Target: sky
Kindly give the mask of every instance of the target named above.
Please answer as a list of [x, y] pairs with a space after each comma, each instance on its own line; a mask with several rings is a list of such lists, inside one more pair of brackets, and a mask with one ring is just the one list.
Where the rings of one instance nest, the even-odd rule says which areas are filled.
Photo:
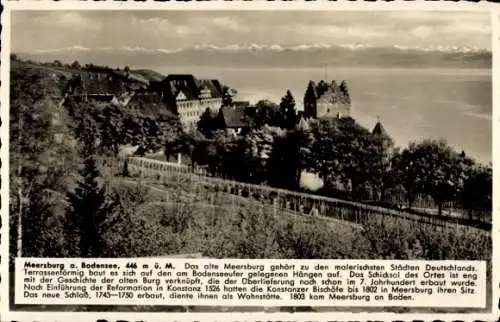
[[361, 43], [376, 46], [470, 46], [491, 49], [491, 25], [489, 12], [442, 12], [393, 11], [389, 12], [281, 11], [103, 11], [13, 11], [11, 18], [12, 27], [11, 46], [13, 52], [26, 52], [47, 51], [73, 47], [80, 47], [92, 49], [107, 48], [139, 48], [172, 50], [200, 45], [226, 46], [251, 44], [272, 45], [329, 44], [327, 45]]

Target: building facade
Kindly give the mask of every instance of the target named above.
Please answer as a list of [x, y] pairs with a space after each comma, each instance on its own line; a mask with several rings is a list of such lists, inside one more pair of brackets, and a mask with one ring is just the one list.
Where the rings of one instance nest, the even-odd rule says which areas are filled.
[[216, 114], [222, 105], [222, 87], [218, 80], [198, 80], [193, 75], [181, 74], [174, 74], [166, 77], [162, 82], [161, 87], [167, 107], [178, 114], [181, 122], [184, 126], [189, 127], [195, 126], [204, 112], [208, 109]]

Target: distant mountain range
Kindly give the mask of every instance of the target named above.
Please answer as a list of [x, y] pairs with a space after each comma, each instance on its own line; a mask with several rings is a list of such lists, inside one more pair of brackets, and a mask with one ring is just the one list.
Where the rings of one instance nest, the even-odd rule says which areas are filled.
[[474, 47], [458, 46], [438, 46], [420, 47], [398, 46], [378, 47], [365, 44], [351, 44], [329, 45], [325, 44], [277, 45], [265, 45], [251, 44], [249, 45], [230, 45], [221, 47], [209, 45], [199, 45], [194, 47], [174, 49], [131, 47], [107, 47], [92, 49], [79, 46], [48, 50], [40, 50], [29, 53], [16, 53], [23, 58], [41, 61], [48, 61], [59, 60], [63, 62], [72, 62], [77, 59], [80, 63], [88, 63], [103, 64], [111, 66], [133, 66], [137, 67], [154, 66], [188, 66], [257, 67], [297, 68], [318, 67], [327, 64], [332, 66], [387, 67], [425, 68], [429, 67], [452, 68], [491, 68], [491, 50]]

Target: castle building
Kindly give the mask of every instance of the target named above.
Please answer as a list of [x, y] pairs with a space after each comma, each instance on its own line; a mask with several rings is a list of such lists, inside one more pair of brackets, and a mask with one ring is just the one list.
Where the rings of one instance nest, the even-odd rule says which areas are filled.
[[181, 74], [173, 74], [167, 76], [161, 83], [161, 90], [168, 108], [178, 113], [182, 124], [187, 127], [194, 127], [204, 112], [208, 109], [216, 114], [222, 105], [222, 87], [218, 80], [198, 80], [193, 75]]
[[345, 80], [341, 82], [340, 87], [334, 80], [329, 84], [322, 80], [317, 85], [312, 81], [309, 82], [304, 98], [304, 116], [308, 118], [333, 118], [348, 117], [350, 116], [351, 102], [346, 81]]

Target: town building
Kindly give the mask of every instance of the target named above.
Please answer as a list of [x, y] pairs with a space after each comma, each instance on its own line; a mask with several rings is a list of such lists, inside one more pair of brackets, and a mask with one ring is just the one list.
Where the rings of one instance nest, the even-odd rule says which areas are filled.
[[246, 119], [248, 107], [239, 105], [229, 106], [221, 107], [216, 121], [219, 127], [220, 128], [225, 129], [226, 133], [234, 135], [241, 134], [244, 130], [249, 128], [249, 124]]
[[351, 101], [346, 81], [344, 79], [339, 86], [335, 80], [328, 84], [322, 80], [317, 85], [312, 81], [309, 82], [304, 98], [304, 116], [308, 118], [331, 118], [350, 117]]
[[178, 114], [181, 122], [186, 127], [194, 127], [197, 123], [204, 112], [208, 109], [215, 113], [219, 110], [222, 105], [222, 87], [218, 80], [198, 80], [193, 75], [183, 74], [173, 74], [167, 76], [156, 89], [162, 92], [167, 107]]
[[97, 70], [99, 71], [83, 71], [78, 74], [73, 75], [68, 81], [64, 93], [69, 96], [78, 97], [83, 100], [92, 100], [106, 102], [116, 101], [116, 98], [127, 94], [131, 95], [133, 93], [143, 91], [146, 89], [146, 84], [139, 82], [134, 79], [128, 78], [113, 71], [108, 70], [104, 71]]

